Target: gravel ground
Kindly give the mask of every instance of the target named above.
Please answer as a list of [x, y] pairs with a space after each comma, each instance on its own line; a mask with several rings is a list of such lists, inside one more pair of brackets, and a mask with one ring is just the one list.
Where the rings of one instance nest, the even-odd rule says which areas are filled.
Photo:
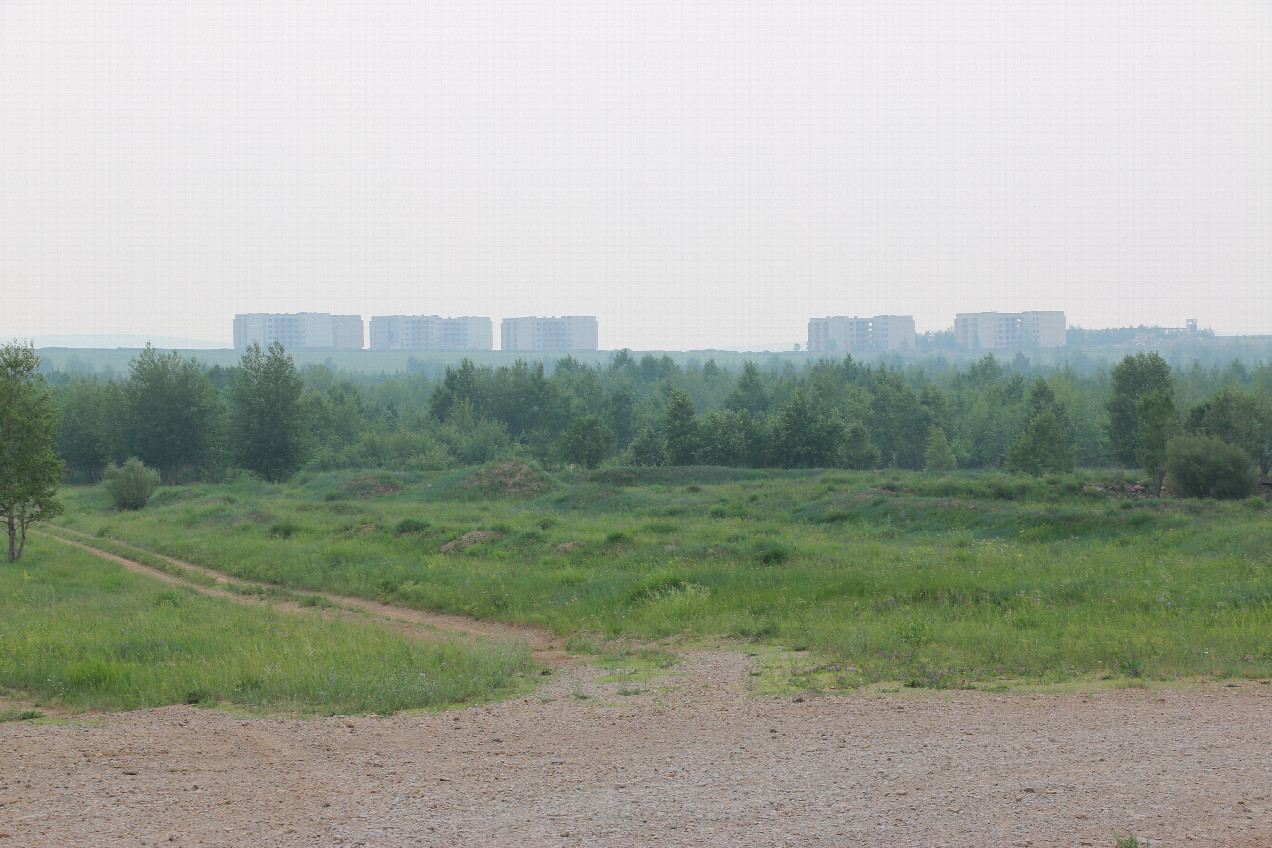
[[757, 697], [746, 689], [749, 659], [737, 651], [701, 651], [654, 679], [605, 680], [594, 666], [562, 666], [531, 696], [511, 702], [426, 715], [309, 720], [242, 719], [224, 711], [178, 707], [75, 719], [54, 725], [0, 724], [0, 846], [321, 846], [581, 845], [1113, 846], [1113, 833], [1133, 833], [1157, 846], [1272, 846], [1272, 688], [1254, 682], [1074, 695], [903, 692], [887, 697]]

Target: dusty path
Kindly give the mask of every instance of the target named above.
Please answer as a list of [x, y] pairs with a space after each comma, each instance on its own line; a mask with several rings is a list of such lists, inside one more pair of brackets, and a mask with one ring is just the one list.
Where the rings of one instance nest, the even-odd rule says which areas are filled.
[[[575, 660], [575, 656], [564, 651], [563, 641], [547, 630], [530, 626], [482, 620], [460, 615], [442, 613], [386, 604], [366, 599], [283, 587], [296, 596], [322, 598], [339, 607], [364, 612], [385, 622], [412, 625], [458, 635], [467, 635], [524, 643], [530, 647], [538, 661], [554, 665]], [[161, 559], [188, 575], [196, 575], [217, 584], [210, 586], [95, 547], [92, 536], [59, 526], [50, 531], [32, 531], [51, 539], [80, 548], [117, 563], [131, 571], [191, 588], [204, 593], [247, 603], [260, 602], [249, 596], [215, 587], [233, 584], [266, 589], [279, 589], [275, 585], [231, 576], [196, 564], [166, 556], [112, 539], [113, 545]], [[302, 613], [321, 612], [321, 608], [274, 600], [272, 605]]]
[[992, 696], [979, 693], [924, 693], [911, 697], [755, 698], [746, 692], [747, 660], [740, 652], [697, 652], [661, 678], [606, 682], [592, 666], [562, 668], [530, 699], [439, 714], [309, 721], [238, 719], [225, 712], [176, 707], [94, 718], [55, 726], [0, 724], [0, 846], [258, 846], [639, 845], [1112, 846], [1114, 830], [1174, 848], [1187, 845], [1247, 848], [1272, 845], [1272, 700], [1258, 683], [1148, 693], [1134, 690], [1084, 696]]

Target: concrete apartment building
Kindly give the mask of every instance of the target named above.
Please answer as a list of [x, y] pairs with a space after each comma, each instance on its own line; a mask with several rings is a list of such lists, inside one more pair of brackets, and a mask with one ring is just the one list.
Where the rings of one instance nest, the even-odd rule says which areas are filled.
[[808, 326], [808, 351], [815, 353], [872, 353], [909, 350], [915, 350], [916, 338], [914, 316], [881, 315], [867, 318], [841, 316], [810, 319]]
[[395, 316], [373, 316], [370, 320], [370, 349], [375, 350], [461, 351], [491, 350], [493, 346], [493, 324], [491, 318], [469, 316], [445, 318], [435, 315]]
[[287, 350], [361, 350], [363, 346], [363, 321], [360, 315], [333, 315], [329, 313], [273, 313], [236, 314], [233, 325], [234, 348], [243, 351], [254, 341], [264, 348], [277, 339]]
[[598, 350], [598, 324], [595, 316], [563, 316], [559, 317], [534, 317], [504, 318], [501, 323], [501, 349], [507, 351], [539, 351]]
[[974, 350], [994, 350], [1062, 347], [1066, 345], [1066, 320], [1063, 311], [1031, 311], [1019, 313], [961, 313], [956, 316], [954, 330], [957, 343], [964, 348]]

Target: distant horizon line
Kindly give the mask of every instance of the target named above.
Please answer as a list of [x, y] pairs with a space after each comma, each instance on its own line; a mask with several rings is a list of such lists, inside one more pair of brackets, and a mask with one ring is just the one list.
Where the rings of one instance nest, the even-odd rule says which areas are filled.
[[[15, 338], [20, 342], [29, 340], [37, 349], [142, 350], [148, 344], [161, 349], [186, 350], [236, 350], [232, 341], [138, 334], [83, 333], [79, 334], [50, 334]], [[621, 351], [694, 353], [731, 352], [806, 353], [806, 338], [793, 340], [756, 343], [721, 347], [681, 348], [660, 347], [640, 348], [628, 346], [595, 349], [591, 351], [547, 351], [505, 350], [498, 348], [445, 351], [417, 350], [376, 350], [369, 347], [342, 349], [292, 348], [295, 352], [370, 353], [534, 353], [615, 352]], [[1180, 330], [1185, 328], [1139, 324], [1114, 327], [1083, 327], [1079, 325], [1067, 326], [1065, 330]], [[1215, 338], [1260, 338], [1272, 336], [1268, 333], [1214, 334]], [[917, 335], [952, 332], [953, 327], [923, 331]], [[1209, 327], [1200, 332], [1213, 332]], [[801, 345], [799, 350], [793, 349], [796, 344]]]

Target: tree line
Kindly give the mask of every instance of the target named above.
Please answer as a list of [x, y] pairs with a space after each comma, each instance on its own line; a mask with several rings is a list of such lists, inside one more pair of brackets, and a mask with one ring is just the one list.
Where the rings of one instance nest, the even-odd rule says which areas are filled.
[[765, 368], [748, 361], [736, 372], [715, 365], [619, 351], [604, 365], [588, 366], [567, 355], [551, 364], [521, 361], [499, 367], [462, 361], [434, 380], [423, 374], [339, 374], [323, 365], [298, 369], [283, 347], [249, 348], [235, 367], [205, 367], [194, 359], [148, 347], [132, 359], [124, 379], [53, 373], [49, 377], [61, 417], [56, 446], [71, 475], [98, 480], [109, 465], [137, 457], [170, 484], [189, 479], [221, 479], [246, 471], [275, 482], [301, 469], [367, 468], [437, 470], [513, 456], [592, 467], [606, 463], [802, 468], [993, 469], [1042, 474], [1113, 465], [1143, 469], [1160, 484], [1172, 440], [1206, 437], [1241, 452], [1247, 465], [1267, 473], [1272, 457], [1272, 365], [1174, 368], [1154, 352], [1129, 355], [1111, 369], [1080, 374], [1068, 366], [1035, 368], [1022, 355], [1006, 361], [989, 354], [967, 367], [926, 372], [921, 362], [902, 367], [844, 359]]

